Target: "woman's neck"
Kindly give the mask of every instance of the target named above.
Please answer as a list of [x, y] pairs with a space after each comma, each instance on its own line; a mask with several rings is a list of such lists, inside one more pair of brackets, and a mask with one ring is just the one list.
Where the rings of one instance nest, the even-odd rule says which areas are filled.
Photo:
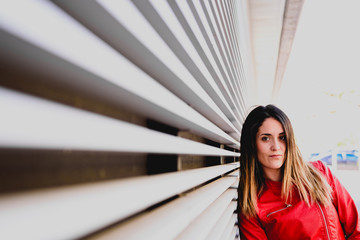
[[264, 171], [264, 176], [265, 178], [270, 180], [273, 181], [278, 182], [282, 180], [282, 173], [281, 169], [275, 169], [277, 170], [271, 169], [263, 169]]

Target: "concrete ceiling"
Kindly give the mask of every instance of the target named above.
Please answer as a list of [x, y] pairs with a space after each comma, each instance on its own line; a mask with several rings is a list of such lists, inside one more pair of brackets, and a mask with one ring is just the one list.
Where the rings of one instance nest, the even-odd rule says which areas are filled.
[[274, 102], [276, 98], [281, 85], [283, 76], [295, 34], [299, 17], [304, 0], [248, 0], [251, 35], [251, 41], [253, 50], [255, 87], [254, 100], [256, 104], [266, 104], [270, 102]]

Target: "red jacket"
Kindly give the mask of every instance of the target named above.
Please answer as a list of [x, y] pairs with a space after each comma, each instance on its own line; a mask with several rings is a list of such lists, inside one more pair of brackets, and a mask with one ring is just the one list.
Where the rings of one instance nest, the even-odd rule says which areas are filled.
[[314, 202], [309, 208], [303, 200], [302, 202], [296, 190], [294, 193], [292, 202], [287, 204], [281, 199], [281, 182], [266, 181], [263, 194], [258, 198], [258, 212], [256, 217], [248, 219], [240, 213], [239, 217], [240, 235], [242, 240], [247, 239], [274, 239], [278, 240], [285, 239], [324, 239], [328, 240], [343, 239], [360, 239], [360, 226], [358, 213], [354, 202], [349, 194], [339, 181], [321, 161], [311, 163], [324, 175], [331, 186], [333, 190], [333, 203], [329, 206], [324, 206]]

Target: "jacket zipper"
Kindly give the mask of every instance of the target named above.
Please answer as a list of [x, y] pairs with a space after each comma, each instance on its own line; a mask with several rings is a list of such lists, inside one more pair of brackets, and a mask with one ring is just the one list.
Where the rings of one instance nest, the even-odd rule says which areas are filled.
[[328, 228], [325, 217], [324, 213], [322, 209], [319, 204], [318, 202], [317, 204], [321, 212], [324, 222], [325, 226], [328, 239], [330, 240], [330, 238]]
[[283, 208], [275, 211], [268, 214], [267, 213], [267, 217], [268, 217], [273, 214], [284, 210], [292, 206], [291, 204], [286, 204], [286, 207]]

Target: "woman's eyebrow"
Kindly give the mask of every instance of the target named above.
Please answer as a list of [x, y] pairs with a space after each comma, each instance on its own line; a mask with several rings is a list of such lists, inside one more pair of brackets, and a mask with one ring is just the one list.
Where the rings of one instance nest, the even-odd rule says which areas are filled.
[[[260, 136], [264, 135], [267, 136], [272, 136], [272, 134], [268, 133], [260, 133]], [[281, 133], [278, 134], [280, 135], [285, 135], [285, 132], [281, 132]]]
[[265, 133], [261, 133], [260, 136], [264, 135], [267, 136], [271, 136], [273, 134]]

